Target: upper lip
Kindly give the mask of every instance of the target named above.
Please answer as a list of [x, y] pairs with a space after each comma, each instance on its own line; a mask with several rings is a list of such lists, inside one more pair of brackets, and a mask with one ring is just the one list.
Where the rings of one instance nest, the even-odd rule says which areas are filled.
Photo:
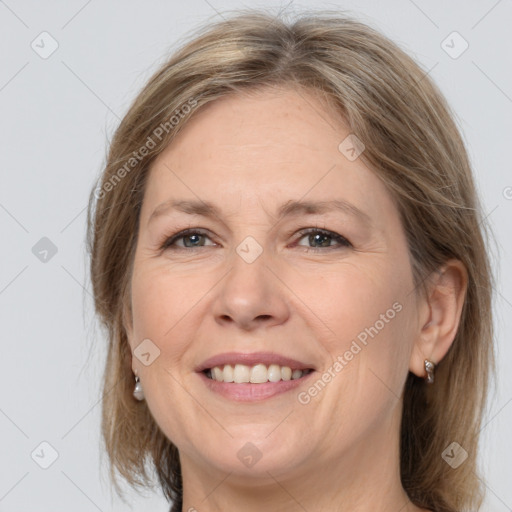
[[297, 369], [300, 370], [310, 369], [314, 370], [313, 365], [306, 363], [278, 354], [270, 352], [243, 353], [237, 352], [230, 352], [228, 353], [219, 354], [209, 358], [203, 362], [196, 368], [196, 372], [201, 372], [219, 366], [241, 364], [249, 366], [253, 366], [257, 364], [263, 364], [267, 365], [276, 364], [280, 366], [285, 366], [289, 367], [293, 370]]

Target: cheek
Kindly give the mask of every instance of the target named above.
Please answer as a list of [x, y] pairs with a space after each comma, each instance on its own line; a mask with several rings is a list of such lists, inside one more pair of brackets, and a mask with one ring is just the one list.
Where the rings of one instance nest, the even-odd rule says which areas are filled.
[[[190, 438], [186, 426], [197, 422], [197, 418], [186, 416], [194, 412], [189, 404], [189, 395], [184, 390], [184, 376], [181, 372], [183, 358], [194, 336], [197, 322], [190, 322], [193, 306], [205, 292], [193, 286], [193, 281], [200, 284], [200, 277], [196, 280], [177, 276], [161, 265], [145, 264], [135, 268], [132, 280], [132, 296], [134, 347], [144, 339], [149, 339], [159, 348], [159, 354], [149, 366], [136, 361], [144, 388], [146, 402], [153, 417], [169, 439], [182, 441]], [[180, 411], [178, 415], [173, 411]]]
[[[199, 289], [200, 283], [199, 279], [195, 282], [196, 286], [188, 279], [180, 278], [157, 266], [146, 265], [144, 269], [135, 270], [132, 281], [132, 295], [133, 325], [135, 341], [149, 338], [159, 347], [163, 355], [179, 354], [183, 348], [184, 341], [180, 343], [180, 339], [185, 341], [188, 337], [183, 335], [183, 329], [188, 327], [186, 318], [201, 295], [206, 292]], [[167, 342], [172, 339], [172, 343]]]
[[411, 296], [412, 280], [406, 263], [394, 265], [389, 257], [375, 258], [367, 266], [363, 260], [355, 264], [344, 265], [327, 274], [298, 278], [291, 287], [300, 291], [297, 295], [308, 298], [305, 302], [306, 309], [302, 306], [303, 314], [310, 318], [313, 323], [318, 326], [317, 338], [334, 361], [343, 357], [344, 373], [360, 377], [352, 381], [355, 386], [357, 381], [362, 385], [371, 376], [370, 370], [377, 374], [391, 387], [398, 389], [408, 366], [409, 355], [412, 348], [412, 332], [410, 319], [414, 312]]
[[350, 339], [371, 326], [378, 321], [382, 330], [380, 316], [390, 310], [388, 317], [395, 317], [394, 303], [403, 301], [407, 275], [397, 275], [387, 260], [383, 257], [370, 260], [356, 264], [350, 263], [342, 265], [327, 273], [310, 273], [296, 276], [290, 286], [299, 291], [305, 306], [311, 310], [318, 317], [331, 332], [333, 344], [342, 339]]

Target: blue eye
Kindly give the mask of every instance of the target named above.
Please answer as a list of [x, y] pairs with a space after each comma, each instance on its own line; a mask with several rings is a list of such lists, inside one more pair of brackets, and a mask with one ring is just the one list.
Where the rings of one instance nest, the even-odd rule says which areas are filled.
[[[306, 247], [301, 244], [297, 244], [298, 247], [304, 247], [308, 250], [316, 251], [352, 247], [352, 244], [345, 238], [337, 233], [323, 229], [315, 228], [310, 228], [300, 232], [300, 240], [307, 236], [309, 244], [319, 244], [319, 247]], [[209, 239], [208, 233], [202, 230], [191, 228], [180, 232], [170, 237], [166, 238], [159, 248], [162, 250], [168, 249], [179, 250], [194, 249], [202, 247], [214, 246], [216, 243], [208, 244], [205, 243], [206, 239]], [[176, 244], [182, 240], [184, 244]], [[332, 245], [333, 240], [338, 245]]]
[[[162, 245], [160, 249], [166, 249], [172, 246], [175, 246], [181, 249], [195, 248], [205, 246], [204, 242], [200, 244], [200, 237], [205, 237], [208, 235], [206, 233], [200, 230], [194, 229], [187, 229], [176, 234], [166, 239]], [[189, 246], [185, 241], [184, 246], [176, 246], [176, 242], [176, 241], [180, 240], [190, 240]]]
[[[315, 228], [311, 228], [300, 232], [301, 236], [299, 240], [307, 236], [309, 244], [320, 244], [320, 247], [312, 247], [313, 250], [316, 250], [324, 248], [331, 249], [336, 249], [337, 247], [330, 244], [331, 240], [337, 242], [340, 246], [347, 247], [351, 247], [351, 243], [347, 239], [340, 235], [334, 232], [326, 230]], [[302, 246], [301, 243], [297, 245]]]

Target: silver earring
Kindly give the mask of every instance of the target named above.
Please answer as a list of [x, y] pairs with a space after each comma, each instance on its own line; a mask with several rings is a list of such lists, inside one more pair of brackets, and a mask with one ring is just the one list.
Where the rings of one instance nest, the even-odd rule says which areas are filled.
[[434, 381], [434, 370], [435, 366], [433, 362], [429, 360], [425, 359], [424, 364], [425, 370], [427, 374], [426, 381], [428, 384], [432, 384]]
[[133, 395], [136, 399], [140, 401], [144, 400], [144, 394], [140, 380], [138, 376], [135, 376], [135, 385], [133, 393]]

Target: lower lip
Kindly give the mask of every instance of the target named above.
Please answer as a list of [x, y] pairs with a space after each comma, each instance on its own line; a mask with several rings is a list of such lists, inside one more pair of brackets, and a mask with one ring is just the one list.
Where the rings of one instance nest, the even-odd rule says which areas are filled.
[[281, 380], [277, 382], [270, 382], [258, 384], [246, 383], [232, 383], [220, 382], [209, 378], [202, 372], [197, 373], [211, 391], [219, 394], [225, 398], [236, 401], [245, 402], [261, 401], [292, 390], [300, 386], [316, 372], [312, 371], [300, 378], [286, 381]]

